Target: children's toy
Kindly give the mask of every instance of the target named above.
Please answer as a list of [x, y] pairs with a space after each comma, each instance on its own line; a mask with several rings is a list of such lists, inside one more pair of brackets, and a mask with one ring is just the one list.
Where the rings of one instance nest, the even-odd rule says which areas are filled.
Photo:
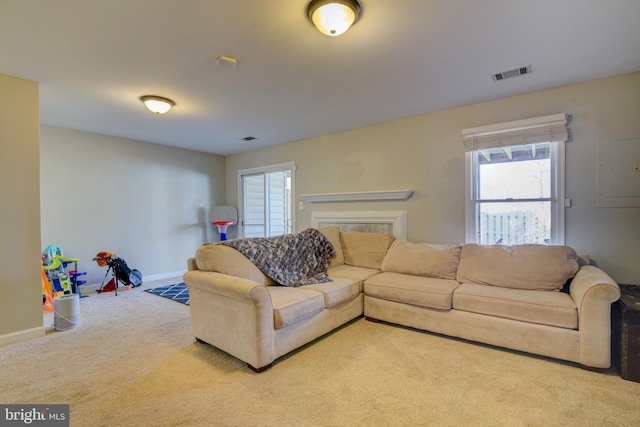
[[[100, 287], [97, 291], [98, 293], [105, 292], [114, 291], [117, 296], [118, 282], [120, 282], [129, 289], [132, 287], [138, 287], [143, 283], [142, 278], [142, 274], [136, 269], [130, 269], [127, 264], [126, 261], [121, 258], [116, 257], [114, 253], [105, 251], [100, 251], [93, 259], [99, 266], [103, 267], [108, 266], [107, 271]], [[105, 281], [110, 272], [112, 276], [105, 287]]]
[[53, 297], [51, 287], [46, 274], [44, 270], [42, 270], [42, 278], [43, 300], [44, 310], [46, 311], [53, 312], [54, 310], [53, 301]]
[[221, 241], [226, 241], [227, 239], [226, 234], [227, 226], [232, 225], [236, 222], [232, 221], [215, 221], [211, 223], [216, 226], [218, 229]]
[[[88, 273], [78, 271], [78, 264], [79, 258], [75, 258], [65, 257], [61, 248], [56, 245], [50, 245], [42, 252], [43, 286], [43, 298], [45, 305], [45, 310], [49, 310], [53, 298], [62, 295], [75, 293], [82, 297], [79, 286], [87, 282], [77, 278]], [[71, 264], [75, 265], [73, 270], [67, 270], [67, 268]], [[47, 302], [48, 297], [52, 300]]]
[[220, 236], [220, 240], [223, 241], [227, 240], [226, 232], [228, 226], [236, 224], [237, 220], [237, 212], [235, 208], [231, 206], [216, 206], [212, 208], [212, 214], [211, 212], [212, 219], [211, 224], [217, 227]]
[[50, 291], [53, 298], [66, 293], [69, 294], [71, 293], [70, 283], [68, 277], [65, 273], [61, 263], [57, 258], [48, 258], [43, 253], [42, 260], [42, 269], [46, 276]]

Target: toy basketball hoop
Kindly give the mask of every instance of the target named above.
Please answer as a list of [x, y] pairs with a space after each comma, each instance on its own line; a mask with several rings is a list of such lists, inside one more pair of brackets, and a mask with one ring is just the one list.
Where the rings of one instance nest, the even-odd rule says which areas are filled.
[[228, 240], [226, 235], [228, 226], [236, 224], [238, 219], [237, 212], [235, 208], [231, 206], [216, 206], [212, 208], [211, 216], [210, 220], [212, 225], [216, 226], [218, 230], [220, 236], [220, 240], [223, 241]]
[[212, 224], [215, 225], [218, 229], [220, 236], [220, 240], [223, 241], [227, 240], [226, 235], [227, 226], [232, 225], [236, 222], [234, 221], [213, 221]]

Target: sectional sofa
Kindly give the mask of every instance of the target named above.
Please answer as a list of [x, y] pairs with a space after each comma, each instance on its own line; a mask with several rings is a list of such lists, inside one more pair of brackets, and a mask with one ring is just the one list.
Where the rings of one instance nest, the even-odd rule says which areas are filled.
[[194, 257], [189, 259], [184, 281], [189, 286], [192, 332], [198, 341], [210, 344], [242, 360], [257, 373], [269, 368], [276, 359], [362, 315], [372, 321], [382, 321], [521, 351], [574, 362], [586, 368], [600, 370], [610, 367], [610, 305], [620, 297], [619, 287], [606, 273], [580, 258], [573, 249], [565, 246], [525, 245], [521, 246], [437, 245], [397, 240], [390, 234], [355, 232], [340, 232], [337, 227], [318, 229], [336, 251], [327, 270], [330, 281], [299, 286], [283, 286], [276, 283], [238, 250], [223, 244], [205, 244], [198, 248]]

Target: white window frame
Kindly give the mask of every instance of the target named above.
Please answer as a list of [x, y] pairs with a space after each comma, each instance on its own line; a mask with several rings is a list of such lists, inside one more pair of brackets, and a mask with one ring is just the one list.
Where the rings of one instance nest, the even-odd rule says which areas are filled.
[[465, 243], [478, 243], [478, 228], [477, 207], [479, 203], [488, 201], [478, 200], [477, 183], [477, 166], [475, 161], [478, 148], [474, 146], [474, 139], [490, 138], [495, 137], [498, 141], [495, 146], [510, 146], [531, 144], [537, 142], [550, 142], [551, 180], [551, 220], [550, 245], [565, 245], [565, 142], [568, 138], [565, 113], [536, 118], [503, 123], [462, 130], [466, 148], [465, 159]]
[[295, 162], [287, 162], [283, 163], [246, 169], [237, 170], [238, 198], [238, 212], [239, 218], [238, 237], [244, 237], [244, 199], [243, 176], [263, 173], [265, 174], [275, 172], [289, 171], [291, 178], [291, 230], [295, 231], [295, 217], [294, 200], [296, 200], [295, 185], [295, 173], [296, 169]]

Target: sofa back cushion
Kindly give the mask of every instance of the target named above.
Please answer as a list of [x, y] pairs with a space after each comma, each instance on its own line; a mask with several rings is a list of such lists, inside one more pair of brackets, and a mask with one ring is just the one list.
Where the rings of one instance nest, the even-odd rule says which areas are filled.
[[272, 279], [264, 274], [260, 269], [241, 253], [235, 249], [226, 245], [216, 244], [204, 244], [199, 247], [196, 252], [195, 262], [199, 270], [217, 272], [229, 275], [243, 278], [257, 282], [266, 286], [275, 283]]
[[335, 249], [336, 255], [332, 260], [328, 268], [332, 268], [337, 267], [344, 264], [344, 257], [342, 248], [340, 240], [340, 229], [337, 227], [323, 227], [317, 229], [328, 239]]
[[401, 273], [434, 278], [449, 279], [455, 280], [462, 245], [437, 245], [426, 243], [415, 243], [404, 240], [395, 240], [389, 249], [382, 263], [381, 268], [382, 271]]
[[564, 246], [529, 245], [507, 246], [485, 246], [474, 244], [467, 244], [462, 247], [460, 261], [457, 272], [457, 280], [462, 283], [475, 283], [510, 288], [536, 290], [560, 290], [568, 280], [574, 276], [579, 268], [576, 252], [572, 248]]
[[376, 269], [380, 269], [383, 260], [389, 248], [395, 239], [392, 234], [382, 233], [356, 232], [351, 231], [340, 233], [340, 238], [345, 264], [360, 267]]

